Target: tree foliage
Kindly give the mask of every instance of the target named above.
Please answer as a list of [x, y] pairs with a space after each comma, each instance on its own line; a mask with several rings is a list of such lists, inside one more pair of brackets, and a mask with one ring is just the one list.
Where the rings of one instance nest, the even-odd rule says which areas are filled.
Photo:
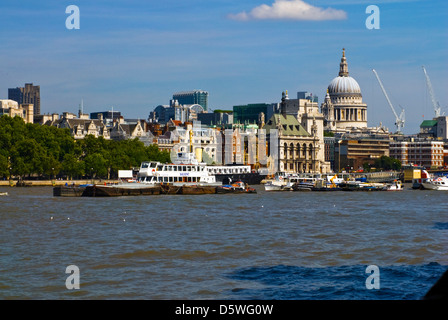
[[397, 171], [401, 170], [401, 162], [397, 159], [391, 157], [385, 156], [381, 156], [381, 157], [375, 160], [375, 164], [374, 164], [377, 169], [388, 170], [392, 170]]
[[70, 134], [70, 130], [36, 124], [25, 124], [22, 118], [17, 117], [1, 116], [0, 121], [0, 177], [7, 178], [14, 176], [22, 178], [33, 176], [48, 178], [58, 177], [69, 178], [95, 177], [100, 178], [114, 178], [118, 176], [118, 170], [126, 170], [140, 166], [141, 161], [151, 161], [170, 162], [169, 152], [160, 151], [156, 145], [145, 146], [142, 142], [137, 139], [120, 141], [106, 140], [102, 137], [97, 138], [91, 135], [81, 140], [75, 140]]

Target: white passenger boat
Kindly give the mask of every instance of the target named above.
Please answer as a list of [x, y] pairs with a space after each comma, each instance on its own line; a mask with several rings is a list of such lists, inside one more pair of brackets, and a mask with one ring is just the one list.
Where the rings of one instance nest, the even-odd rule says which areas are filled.
[[429, 179], [421, 183], [424, 189], [435, 190], [448, 190], [448, 179], [446, 176], [443, 176], [439, 177], [434, 177], [433, 179]]
[[190, 152], [180, 152], [172, 157], [172, 164], [164, 164], [157, 162], [146, 161], [141, 164], [137, 177], [139, 183], [170, 183], [175, 185], [194, 184], [218, 185], [229, 184], [238, 181], [242, 181], [249, 184], [259, 184], [264, 176], [257, 171], [252, 170], [250, 165], [209, 165], [198, 161], [195, 154]]
[[192, 185], [221, 185], [222, 183], [216, 181], [215, 176], [211, 174], [206, 170], [206, 166], [195, 163], [175, 164], [165, 164], [158, 162], [142, 162], [138, 175], [138, 183], [155, 184], [168, 183], [175, 186]]

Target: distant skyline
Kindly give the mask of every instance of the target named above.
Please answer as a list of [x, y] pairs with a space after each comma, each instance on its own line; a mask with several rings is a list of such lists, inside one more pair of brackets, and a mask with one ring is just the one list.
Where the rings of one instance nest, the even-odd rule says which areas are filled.
[[[367, 2], [363, 0], [218, 0], [214, 1], [196, 0], [134, 1], [112, 0], [89, 1], [85, 0], [59, 1], [2, 0], [0, 4], [0, 99], [8, 98], [8, 90], [31, 82], [41, 87], [41, 113], [77, 112], [82, 99], [86, 113], [114, 110], [119, 111], [127, 118], [147, 119], [149, 114], [157, 105], [168, 104], [174, 92], [196, 90], [209, 91], [209, 109], [232, 109], [233, 105], [280, 102], [282, 91], [288, 90], [289, 96], [295, 99], [297, 91], [308, 91], [319, 97], [319, 105], [323, 101], [328, 85], [338, 74], [342, 48], [345, 48], [350, 75], [357, 80], [368, 108], [368, 126], [377, 126], [381, 123], [391, 131], [395, 131], [395, 118], [372, 71], [377, 71], [398, 113], [403, 106], [406, 113], [405, 134], [418, 133], [420, 122], [433, 118], [434, 112], [426, 85], [422, 64], [426, 67], [442, 111], [448, 113], [448, 2], [440, 0], [387, 0]], [[380, 10], [380, 30], [370, 30], [365, 27], [367, 5], [377, 5]], [[80, 30], [68, 30], [65, 25], [68, 15], [64, 11], [71, 4], [80, 8]]]

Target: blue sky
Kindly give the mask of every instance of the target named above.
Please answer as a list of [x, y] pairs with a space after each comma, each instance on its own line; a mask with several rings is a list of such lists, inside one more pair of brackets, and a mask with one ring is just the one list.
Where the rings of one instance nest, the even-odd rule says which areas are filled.
[[[41, 113], [77, 112], [81, 99], [86, 113], [113, 109], [121, 111], [126, 118], [146, 118], [155, 106], [168, 103], [174, 92], [197, 89], [208, 90], [210, 109], [231, 109], [233, 105], [264, 102], [268, 103], [280, 101], [282, 91], [287, 90], [291, 98], [299, 91], [309, 91], [318, 96], [322, 103], [328, 85], [338, 73], [342, 48], [346, 48], [350, 75], [360, 83], [364, 100], [368, 105], [368, 126], [377, 126], [380, 122], [393, 131], [395, 119], [372, 71], [376, 69], [397, 111], [402, 107], [406, 110], [405, 133], [417, 133], [422, 119], [431, 119], [434, 114], [421, 66], [425, 65], [440, 104], [448, 115], [448, 2], [441, 0], [402, 1], [390, 0], [367, 1], [363, 0], [224, 0], [210, 1], [202, 0], [126, 1], [122, 0], [82, 1], [42, 1], [2, 0], [0, 6], [0, 98], [7, 98], [7, 89], [32, 82], [41, 86]], [[80, 8], [80, 30], [69, 30], [65, 27], [66, 7], [73, 4]], [[365, 26], [367, 5], [378, 5], [380, 12], [380, 30], [368, 30]], [[301, 9], [311, 7], [311, 14], [302, 14]]]

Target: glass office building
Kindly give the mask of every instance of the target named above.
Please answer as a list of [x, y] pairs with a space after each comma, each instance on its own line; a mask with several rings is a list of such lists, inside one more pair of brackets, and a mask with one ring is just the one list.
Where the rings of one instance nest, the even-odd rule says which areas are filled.
[[193, 91], [178, 92], [174, 94], [173, 95], [173, 100], [177, 100], [181, 105], [188, 105], [197, 104], [201, 105], [204, 109], [206, 112], [208, 109], [208, 99], [209, 93], [206, 91], [199, 90], [195, 90]]
[[259, 103], [257, 104], [253, 104], [241, 105], [233, 106], [233, 120], [234, 124], [258, 124], [259, 120], [260, 113], [263, 112], [266, 120], [274, 113], [273, 109], [275, 105], [273, 104]]

